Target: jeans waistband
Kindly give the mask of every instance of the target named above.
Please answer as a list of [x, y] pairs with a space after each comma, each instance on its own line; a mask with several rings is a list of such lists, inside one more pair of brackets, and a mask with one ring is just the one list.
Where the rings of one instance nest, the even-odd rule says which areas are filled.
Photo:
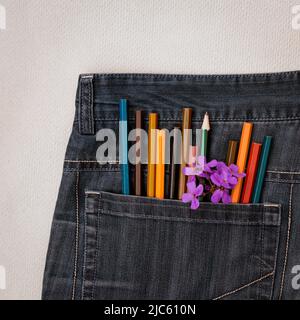
[[129, 113], [129, 120], [133, 120], [135, 109], [141, 108], [148, 112], [159, 112], [160, 119], [166, 121], [181, 121], [181, 108], [186, 107], [193, 107], [193, 121], [201, 121], [204, 111], [209, 111], [211, 121], [255, 121], [259, 122], [278, 121], [291, 121], [300, 119], [300, 71], [262, 74], [220, 75], [182, 75], [160, 74], [90, 74], [80, 75], [76, 101], [76, 105], [78, 109], [75, 120], [79, 120], [81, 133], [94, 134], [94, 121], [118, 121], [118, 103], [121, 98], [128, 99], [130, 108]]

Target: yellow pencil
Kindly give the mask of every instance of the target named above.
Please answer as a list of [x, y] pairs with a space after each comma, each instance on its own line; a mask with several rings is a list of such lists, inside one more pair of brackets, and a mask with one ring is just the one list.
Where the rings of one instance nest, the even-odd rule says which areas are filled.
[[[245, 171], [247, 160], [250, 143], [252, 133], [253, 125], [252, 123], [246, 122], [245, 122], [243, 126], [238, 154], [237, 163], [236, 163], [239, 169], [239, 173], [241, 173]], [[231, 195], [232, 199], [232, 203], [239, 203], [241, 195], [243, 182], [243, 178], [239, 178], [237, 184], [233, 190]]]
[[156, 176], [156, 186], [155, 188], [156, 198], [163, 199], [164, 199], [165, 193], [164, 195], [164, 190], [165, 182], [164, 184], [165, 178], [165, 131], [163, 130], [159, 130], [157, 136], [157, 155]]
[[156, 151], [156, 133], [158, 120], [158, 116], [157, 113], [150, 113], [149, 116], [148, 138], [148, 165], [147, 186], [147, 196], [150, 197], [155, 197], [155, 173]]

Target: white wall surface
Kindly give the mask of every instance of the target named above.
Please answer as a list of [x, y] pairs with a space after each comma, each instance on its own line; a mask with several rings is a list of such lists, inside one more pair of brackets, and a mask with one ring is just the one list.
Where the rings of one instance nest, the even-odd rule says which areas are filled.
[[292, 6], [300, 4], [299, 0], [113, 0], [0, 0], [6, 11], [6, 30], [0, 30], [0, 265], [6, 268], [6, 290], [0, 290], [0, 299], [40, 299], [42, 277], [52, 217], [62, 172], [63, 159], [74, 115], [74, 103], [78, 74], [91, 72], [194, 73], [250, 73], [300, 70], [300, 31], [292, 28]]

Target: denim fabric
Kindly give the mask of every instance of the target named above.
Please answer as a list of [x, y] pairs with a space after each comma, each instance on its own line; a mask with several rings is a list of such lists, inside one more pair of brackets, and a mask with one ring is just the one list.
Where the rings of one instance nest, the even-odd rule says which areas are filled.
[[[72, 132], [67, 149], [62, 180], [53, 222], [43, 285], [43, 299], [300, 299], [300, 290], [292, 286], [295, 275], [292, 271], [300, 262], [300, 71], [272, 74], [232, 75], [217, 75], [205, 76], [185, 75], [101, 74], [80, 76], [76, 101], [76, 113]], [[270, 135], [274, 138], [260, 204], [241, 205], [237, 204], [226, 205], [205, 203], [195, 212], [179, 201], [121, 195], [121, 175], [118, 161], [103, 165], [96, 161], [96, 152], [101, 143], [96, 141], [96, 132], [104, 127], [118, 131], [118, 104], [120, 98], [127, 98], [129, 103], [129, 129], [134, 129], [134, 110], [142, 108], [146, 113], [158, 111], [160, 127], [170, 129], [181, 122], [181, 107], [193, 107], [193, 129], [200, 128], [204, 112], [209, 111], [212, 129], [209, 138], [208, 157], [224, 161], [229, 139], [239, 139], [243, 121], [254, 122], [253, 141], [262, 141], [265, 135]], [[145, 168], [143, 184], [145, 191], [147, 172]]]

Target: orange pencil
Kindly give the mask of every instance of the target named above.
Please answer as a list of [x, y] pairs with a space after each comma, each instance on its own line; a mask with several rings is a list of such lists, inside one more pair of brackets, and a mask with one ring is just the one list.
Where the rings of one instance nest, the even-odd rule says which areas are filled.
[[148, 137], [148, 164], [147, 185], [147, 196], [150, 197], [155, 197], [155, 174], [156, 164], [155, 166], [156, 158], [156, 133], [157, 129], [158, 117], [157, 113], [150, 113], [149, 116]]
[[[238, 152], [237, 165], [239, 169], [239, 173], [241, 173], [245, 171], [249, 149], [252, 132], [253, 127], [253, 123], [245, 122], [243, 126], [240, 142], [239, 150]], [[239, 203], [241, 195], [243, 182], [243, 178], [239, 178], [237, 184], [233, 190], [231, 195], [232, 199], [232, 203]]]
[[159, 130], [157, 134], [157, 150], [156, 155], [157, 155], [156, 176], [156, 183], [155, 190], [156, 198], [163, 199], [164, 199], [165, 193], [164, 195], [165, 167], [165, 131], [163, 130]]

